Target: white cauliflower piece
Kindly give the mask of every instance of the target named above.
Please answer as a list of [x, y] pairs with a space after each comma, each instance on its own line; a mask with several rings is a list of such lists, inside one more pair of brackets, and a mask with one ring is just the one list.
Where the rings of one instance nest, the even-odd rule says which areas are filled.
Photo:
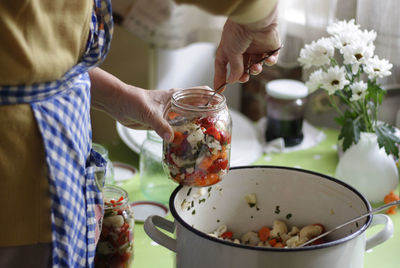
[[241, 236], [241, 241], [243, 244], [247, 244], [256, 246], [260, 241], [258, 234], [252, 231], [248, 232]]
[[203, 140], [204, 136], [204, 135], [200, 128], [198, 128], [193, 131], [187, 136], [187, 140], [190, 144], [192, 147], [192, 148], [196, 147], [196, 146], [198, 142]]
[[309, 240], [305, 237], [300, 238], [298, 235], [292, 237], [286, 241], [286, 244], [288, 248], [294, 248], [299, 246], [308, 241]]
[[251, 207], [257, 206], [256, 205], [257, 203], [256, 196], [253, 192], [252, 194], [249, 194], [244, 197], [246, 201], [249, 205]]
[[121, 228], [124, 223], [124, 218], [120, 215], [115, 215], [113, 216], [105, 217], [103, 220], [103, 224], [108, 227]]
[[301, 229], [299, 234], [300, 238], [305, 237], [309, 240], [315, 237], [321, 235], [323, 230], [321, 226], [317, 225], [307, 225]]
[[270, 233], [270, 236], [273, 237], [278, 237], [282, 235], [283, 234], [288, 232], [287, 226], [286, 226], [285, 222], [278, 220], [274, 220], [273, 224], [273, 228]]

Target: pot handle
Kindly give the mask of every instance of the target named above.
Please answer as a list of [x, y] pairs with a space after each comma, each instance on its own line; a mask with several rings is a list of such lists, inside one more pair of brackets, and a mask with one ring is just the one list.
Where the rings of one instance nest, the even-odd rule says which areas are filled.
[[381, 214], [375, 214], [377, 215], [373, 215], [372, 221], [370, 226], [378, 225], [383, 224], [385, 225], [383, 229], [377, 233], [367, 239], [366, 244], [366, 249], [364, 250], [368, 250], [384, 242], [393, 236], [394, 229], [392, 220], [387, 215]]
[[156, 228], [157, 227], [158, 227], [171, 233], [175, 232], [175, 222], [172, 222], [164, 218], [157, 215], [152, 215], [147, 218], [144, 223], [144, 229], [146, 233], [152, 240], [174, 252], [176, 252], [176, 239], [174, 239], [169, 236], [168, 236]]

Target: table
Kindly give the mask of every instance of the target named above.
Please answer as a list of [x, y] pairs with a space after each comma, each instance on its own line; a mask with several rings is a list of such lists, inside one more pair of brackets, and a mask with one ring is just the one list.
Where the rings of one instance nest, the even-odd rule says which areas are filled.
[[[277, 154], [263, 155], [253, 164], [258, 165], [274, 165], [295, 167], [314, 171], [333, 176], [338, 162], [336, 144], [338, 132], [330, 129], [322, 129], [326, 137], [321, 143], [307, 150]], [[134, 251], [135, 258], [132, 267], [137, 268], [146, 268], [150, 267], [165, 268], [170, 268], [174, 267], [174, 262], [175, 254], [154, 242], [145, 234], [142, 223], [135, 223], [135, 236]], [[400, 211], [398, 208], [398, 214], [390, 216], [393, 221], [395, 228], [394, 235], [391, 239], [365, 253], [365, 268], [398, 268], [400, 265], [399, 251], [400, 247]], [[114, 161], [124, 162], [138, 167], [138, 162], [139, 156], [131, 150], [120, 141], [113, 144], [105, 145], [109, 150], [111, 160]], [[139, 189], [139, 176], [137, 175], [121, 186], [128, 191], [130, 201], [146, 200]], [[371, 235], [379, 230], [380, 226], [376, 226], [368, 229], [367, 236]], [[166, 218], [173, 220], [170, 213]]]

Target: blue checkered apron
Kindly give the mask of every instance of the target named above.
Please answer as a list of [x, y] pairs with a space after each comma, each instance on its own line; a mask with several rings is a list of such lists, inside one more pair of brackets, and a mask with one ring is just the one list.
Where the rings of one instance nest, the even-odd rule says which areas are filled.
[[104, 169], [105, 163], [101, 156], [91, 149], [90, 102], [90, 82], [88, 71], [103, 60], [108, 51], [112, 33], [111, 0], [95, 0], [90, 27], [90, 34], [85, 53], [80, 62], [65, 73], [63, 77], [56, 81], [26, 86], [0, 86], [0, 105], [30, 103], [44, 142], [49, 178], [49, 187], [51, 198], [51, 210], [53, 257], [53, 267], [93, 267], [95, 250], [95, 232], [98, 227], [95, 215], [95, 207], [103, 206], [101, 193], [96, 184], [94, 173]]

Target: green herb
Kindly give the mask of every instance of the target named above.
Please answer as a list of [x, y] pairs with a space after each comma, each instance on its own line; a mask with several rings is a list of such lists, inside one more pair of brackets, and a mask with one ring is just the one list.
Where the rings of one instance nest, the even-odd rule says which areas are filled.
[[194, 201], [191, 201], [191, 207], [194, 207]]
[[196, 212], [194, 209], [192, 212], [192, 214], [193, 216]]
[[212, 188], [213, 187], [209, 187], [208, 190], [208, 192], [211, 192]]
[[248, 203], [248, 205], [252, 208], [257, 204], [255, 203]]
[[249, 218], [253, 219], [255, 217], [252, 216]]
[[275, 210], [275, 214], [279, 214], [280, 212], [280, 206], [276, 206]]
[[256, 210], [259, 211], [261, 209], [258, 207], [256, 207]]
[[191, 192], [192, 188], [189, 188], [188, 193], [187, 191], [187, 196], [189, 196]]
[[206, 199], [204, 198], [199, 200], [199, 204], [206, 201]]
[[286, 219], [288, 219], [289, 220], [292, 216], [292, 214], [290, 213], [286, 215]]
[[219, 221], [221, 220], [217, 219], [217, 223], [221, 222]]

